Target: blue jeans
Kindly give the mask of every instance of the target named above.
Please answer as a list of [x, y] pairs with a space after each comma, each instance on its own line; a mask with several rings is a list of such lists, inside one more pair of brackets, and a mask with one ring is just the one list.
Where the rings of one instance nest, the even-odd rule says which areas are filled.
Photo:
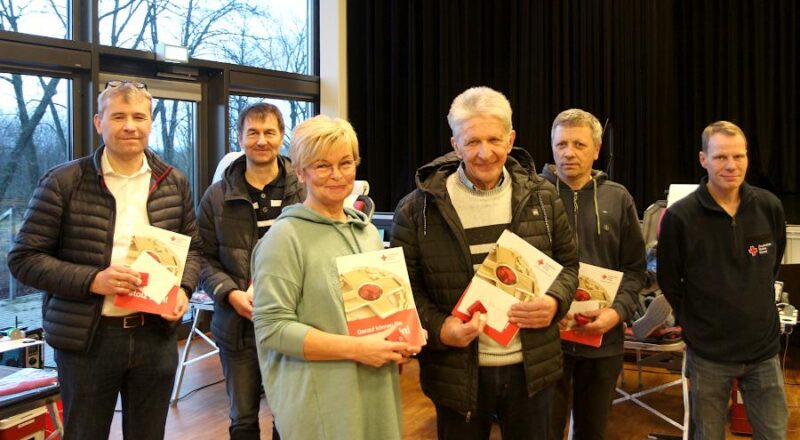
[[[231, 440], [260, 440], [259, 414], [262, 384], [255, 342], [254, 330], [252, 325], [244, 325], [244, 349], [233, 351], [220, 349], [220, 357], [226, 382], [226, 389], [230, 404], [229, 412], [230, 422], [229, 432]], [[273, 440], [279, 440], [279, 436], [273, 425]]]
[[65, 440], [107, 440], [119, 394], [122, 400], [122, 427], [124, 439], [163, 440], [169, 404], [178, 358], [175, 332], [169, 332], [153, 318], [141, 327], [126, 329], [99, 324], [93, 342], [88, 353], [54, 350], [64, 411]]
[[443, 440], [485, 440], [490, 438], [491, 426], [494, 421], [498, 422], [503, 440], [524, 439], [528, 440], [547, 439], [550, 426], [552, 404], [554, 393], [554, 385], [541, 390], [532, 396], [528, 396], [523, 363], [500, 367], [479, 367], [478, 407], [468, 422], [464, 415], [444, 406], [436, 405], [438, 439]]
[[694, 439], [713, 440], [724, 440], [728, 408], [733, 379], [738, 379], [748, 418], [753, 428], [753, 440], [765, 439], [774, 440], [787, 439], [788, 412], [784, 389], [784, 380], [777, 355], [767, 360], [752, 364], [732, 364], [720, 363], [701, 358], [687, 348], [686, 368], [690, 386], [690, 407]]

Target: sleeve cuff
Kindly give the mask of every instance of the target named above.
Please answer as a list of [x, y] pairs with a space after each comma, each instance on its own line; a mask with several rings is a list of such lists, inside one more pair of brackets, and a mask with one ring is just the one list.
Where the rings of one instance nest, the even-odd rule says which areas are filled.
[[312, 327], [298, 322], [291, 322], [281, 332], [279, 336], [279, 351], [296, 358], [305, 359], [304, 347], [305, 337]]

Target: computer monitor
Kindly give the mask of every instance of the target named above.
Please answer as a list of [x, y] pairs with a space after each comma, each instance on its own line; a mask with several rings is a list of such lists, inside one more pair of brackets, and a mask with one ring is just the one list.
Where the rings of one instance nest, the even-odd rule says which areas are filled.
[[388, 247], [391, 240], [393, 223], [393, 212], [375, 212], [372, 218], [372, 222], [376, 227], [381, 235], [383, 241], [385, 246]]

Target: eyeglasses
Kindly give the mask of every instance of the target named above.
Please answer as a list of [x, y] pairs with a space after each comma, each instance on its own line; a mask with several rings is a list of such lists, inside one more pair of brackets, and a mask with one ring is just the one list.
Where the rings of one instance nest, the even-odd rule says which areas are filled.
[[121, 86], [125, 84], [130, 84], [134, 87], [138, 89], [143, 89], [147, 90], [147, 85], [144, 83], [136, 81], [120, 80], [114, 80], [108, 81], [105, 85], [105, 89], [112, 88], [116, 88]]
[[358, 160], [349, 159], [341, 161], [337, 166], [323, 161], [316, 162], [308, 167], [317, 177], [324, 179], [329, 177], [333, 174], [334, 168], [338, 168], [339, 172], [343, 175], [350, 175], [354, 173], [361, 160]]

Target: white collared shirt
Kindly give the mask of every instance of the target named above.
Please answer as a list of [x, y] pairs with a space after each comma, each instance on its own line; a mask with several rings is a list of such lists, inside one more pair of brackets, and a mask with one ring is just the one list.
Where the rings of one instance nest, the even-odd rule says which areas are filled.
[[[123, 175], [114, 171], [104, 151], [101, 158], [101, 165], [105, 184], [114, 197], [116, 206], [116, 214], [114, 228], [114, 238], [111, 259], [111, 264], [118, 265], [125, 265], [128, 250], [137, 225], [150, 225], [147, 209], [147, 203], [151, 182], [151, 170], [144, 154], [142, 154], [142, 166], [130, 176]], [[131, 314], [131, 310], [114, 306], [115, 295], [107, 295], [104, 299], [102, 315], [107, 316], [123, 316]]]

